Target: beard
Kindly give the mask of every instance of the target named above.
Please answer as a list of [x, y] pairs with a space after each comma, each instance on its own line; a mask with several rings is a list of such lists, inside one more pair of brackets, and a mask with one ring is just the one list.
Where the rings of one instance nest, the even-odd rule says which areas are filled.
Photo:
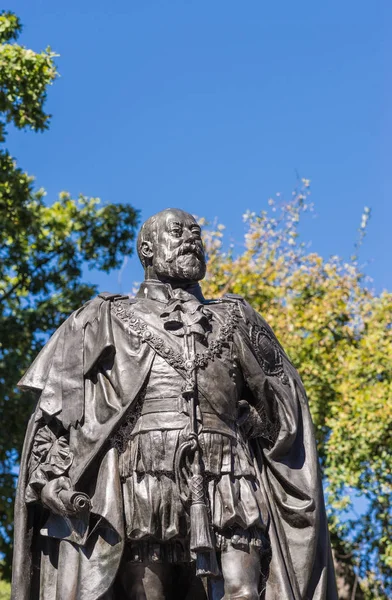
[[155, 267], [157, 275], [161, 277], [175, 280], [188, 281], [199, 281], [204, 278], [206, 271], [206, 265], [203, 253], [199, 256], [193, 252], [187, 252], [185, 253], [179, 253], [175, 256], [171, 257], [170, 261], [156, 260]]
[[172, 265], [180, 276], [176, 278], [184, 279], [188, 279], [192, 281], [198, 281], [204, 278], [206, 271], [206, 266], [204, 261], [200, 260], [196, 254], [192, 253], [187, 253], [179, 256], [174, 262], [175, 264]]

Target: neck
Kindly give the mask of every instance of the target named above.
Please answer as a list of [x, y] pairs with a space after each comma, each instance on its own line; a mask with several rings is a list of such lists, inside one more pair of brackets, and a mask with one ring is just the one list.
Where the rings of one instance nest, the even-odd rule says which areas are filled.
[[199, 283], [197, 282], [171, 281], [170, 284], [173, 289], [182, 289], [187, 292], [193, 295], [198, 301], [202, 302], [205, 300]]
[[145, 282], [168, 284], [172, 287], [173, 290], [178, 289], [182, 289], [187, 292], [193, 295], [198, 300], [201, 302], [205, 301], [200, 285], [197, 281], [190, 281], [178, 280], [166, 278], [159, 278], [155, 276], [148, 276], [146, 273]]

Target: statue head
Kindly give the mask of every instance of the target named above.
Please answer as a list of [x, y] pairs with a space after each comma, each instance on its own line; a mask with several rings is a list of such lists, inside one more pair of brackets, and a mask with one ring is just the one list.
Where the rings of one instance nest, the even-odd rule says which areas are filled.
[[137, 249], [140, 260], [145, 270], [145, 279], [158, 279], [164, 282], [173, 283], [191, 283], [199, 281], [204, 278], [206, 270], [206, 261], [204, 249], [201, 237], [201, 229], [192, 215], [179, 209], [166, 209], [149, 218], [142, 226], [139, 233], [137, 243]]

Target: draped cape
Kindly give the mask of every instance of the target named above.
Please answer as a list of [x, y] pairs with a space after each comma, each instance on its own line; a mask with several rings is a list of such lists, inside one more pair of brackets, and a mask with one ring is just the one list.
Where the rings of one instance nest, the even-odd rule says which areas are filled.
[[[60, 597], [72, 600], [96, 600], [105, 596], [112, 584], [119, 566], [124, 546], [124, 520], [116, 450], [106, 442], [132, 408], [151, 368], [154, 352], [150, 346], [121, 325], [112, 315], [111, 305], [119, 296], [102, 294], [71, 315], [51, 338], [19, 383], [21, 388], [36, 391], [39, 395], [37, 407], [29, 422], [22, 456], [15, 508], [15, 529], [12, 600], [55, 600]], [[260, 438], [251, 440], [259, 480], [265, 501], [265, 513], [272, 553], [265, 595], [266, 600], [337, 600], [337, 594], [314, 433], [306, 396], [301, 380], [268, 325], [245, 301], [239, 298], [223, 298], [222, 302], [207, 306], [218, 318], [225, 303], [236, 302], [241, 316], [234, 337], [234, 343], [245, 381], [254, 405], [264, 415], [273, 413], [279, 425], [278, 435], [272, 444]], [[88, 493], [92, 500], [93, 520], [78, 540], [60, 516], [48, 521], [48, 512], [37, 503], [27, 504], [25, 498], [29, 457], [39, 424], [54, 418], [69, 430], [70, 448], [74, 457], [69, 476], [75, 489]], [[212, 395], [210, 382], [219, 376], [219, 358], [215, 358], [198, 375], [203, 394], [218, 414], [225, 415], [225, 390]], [[159, 329], [157, 302], [141, 299], [133, 305], [137, 314]]]

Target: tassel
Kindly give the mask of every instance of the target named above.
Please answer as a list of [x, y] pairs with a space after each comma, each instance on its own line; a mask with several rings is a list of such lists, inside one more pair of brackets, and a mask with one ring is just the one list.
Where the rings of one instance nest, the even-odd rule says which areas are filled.
[[214, 549], [209, 523], [206, 504], [202, 503], [198, 503], [196, 504], [192, 504], [190, 508], [190, 550], [196, 552], [205, 551], [209, 552]]
[[221, 573], [217, 562], [215, 550], [208, 552], [198, 552], [196, 556], [196, 576], [203, 577], [220, 577]]
[[215, 547], [212, 537], [209, 522], [207, 508], [204, 498], [203, 478], [201, 474], [195, 474], [190, 479], [190, 488], [192, 495], [192, 503], [190, 509], [190, 548], [191, 552], [196, 553], [196, 575], [201, 577], [206, 576], [219, 576], [220, 572], [216, 558]]

